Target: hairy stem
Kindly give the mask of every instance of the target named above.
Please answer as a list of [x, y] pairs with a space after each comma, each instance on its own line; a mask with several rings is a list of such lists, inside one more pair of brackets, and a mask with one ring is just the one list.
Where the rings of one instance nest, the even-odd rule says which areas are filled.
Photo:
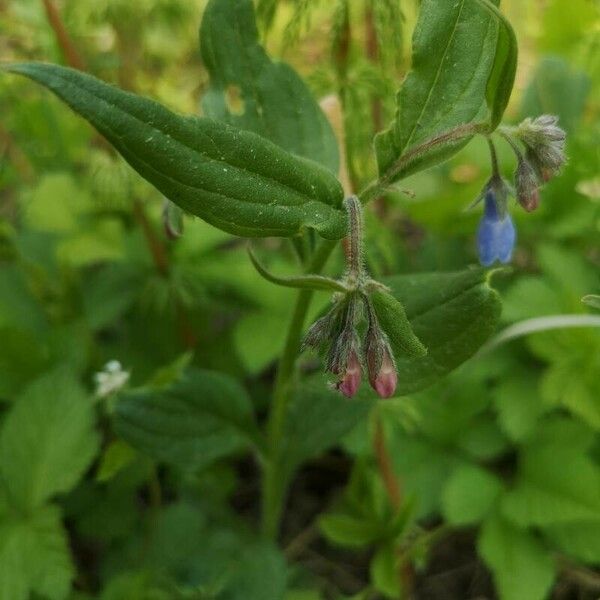
[[418, 145], [410, 148], [396, 160], [394, 164], [383, 174], [376, 180], [372, 182], [360, 192], [359, 197], [362, 203], [365, 204], [386, 193], [392, 185], [398, 174], [400, 173], [410, 164], [432, 148], [441, 144], [458, 141], [467, 137], [473, 136], [478, 133], [485, 133], [485, 125], [478, 123], [472, 123], [461, 125], [430, 138]]
[[523, 155], [521, 151], [517, 145], [507, 131], [503, 128], [499, 128], [498, 133], [508, 144], [511, 148], [519, 161], [523, 161]]
[[495, 176], [499, 176], [500, 174], [499, 166], [496, 149], [492, 139], [488, 136], [486, 139], [488, 144], [492, 165], [492, 171]]
[[[285, 496], [286, 483], [281, 468], [281, 450], [289, 402], [293, 389], [296, 359], [299, 352], [305, 320], [314, 292], [307, 289], [298, 292], [291, 320], [289, 324], [283, 352], [279, 362], [267, 427], [268, 456], [264, 466], [262, 496], [262, 525], [264, 536], [273, 539], [277, 538]], [[324, 241], [317, 249], [306, 272], [317, 274], [321, 271], [335, 246], [336, 242]]]
[[355, 196], [350, 196], [346, 200], [349, 222], [349, 231], [348, 242], [346, 246], [346, 254], [348, 269], [348, 275], [357, 280], [363, 271], [362, 255], [363, 251], [362, 246], [363, 235], [362, 212], [362, 208], [359, 199]]

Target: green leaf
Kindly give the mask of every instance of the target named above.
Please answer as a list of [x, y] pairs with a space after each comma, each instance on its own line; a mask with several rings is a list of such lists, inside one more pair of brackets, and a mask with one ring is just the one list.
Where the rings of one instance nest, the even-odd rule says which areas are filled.
[[487, 272], [481, 268], [459, 272], [443, 273], [426, 273], [411, 275], [401, 275], [385, 279], [383, 283], [389, 287], [393, 296], [403, 304], [409, 321], [415, 334], [428, 351], [426, 356], [418, 358], [409, 358], [401, 355], [397, 357], [398, 382], [397, 395], [404, 395], [427, 387], [471, 357], [495, 330], [500, 316], [501, 305], [498, 293], [489, 286]]
[[137, 455], [135, 450], [130, 446], [121, 440], [116, 440], [111, 442], [103, 453], [96, 474], [96, 481], [101, 482], [105, 482], [113, 479], [115, 475], [131, 463]]
[[400, 572], [399, 563], [395, 546], [392, 544], [387, 544], [380, 548], [376, 553], [370, 563], [370, 577], [374, 587], [380, 592], [390, 598], [402, 598], [400, 586]]
[[210, 85], [202, 101], [202, 109], [207, 116], [224, 121], [240, 129], [252, 131], [293, 153], [315, 161], [337, 174], [339, 163], [337, 144], [332, 128], [304, 82], [291, 67], [284, 63], [273, 63], [259, 43], [252, 0], [211, 0], [205, 10], [200, 31], [200, 45], [203, 60], [210, 75]]
[[439, 2], [435, 0], [423, 0], [413, 38], [412, 69], [398, 92], [396, 117], [389, 129], [376, 137], [375, 144], [380, 177], [390, 183], [447, 159], [465, 145], [477, 131], [491, 131], [496, 127], [502, 115], [512, 88], [516, 63], [516, 43], [510, 25], [500, 16], [495, 7], [485, 0], [460, 0], [453, 2]]
[[74, 177], [67, 173], [58, 172], [43, 176], [37, 186], [33, 189], [27, 202], [27, 208], [24, 214], [25, 223], [32, 229], [64, 234], [73, 232], [77, 229], [79, 215], [90, 206], [91, 200], [88, 194], [78, 184]]
[[461, 433], [457, 441], [458, 448], [468, 456], [476, 460], [488, 461], [498, 457], [507, 451], [510, 451], [510, 444], [500, 428], [495, 418], [488, 414], [480, 416], [472, 421], [469, 425], [468, 429]]
[[158, 460], [177, 465], [187, 470], [199, 469], [222, 457], [232, 454], [246, 447], [252, 442], [259, 443], [259, 435], [253, 418], [251, 401], [243, 388], [232, 378], [223, 374], [199, 369], [189, 369], [181, 379], [164, 388], [144, 388], [127, 392], [120, 397], [115, 410], [115, 431], [136, 449]]
[[243, 236], [289, 236], [297, 234], [305, 227], [313, 227], [327, 239], [339, 239], [345, 235], [345, 214], [341, 207], [343, 192], [340, 184], [329, 171], [317, 164], [291, 154], [252, 132], [242, 131], [211, 119], [179, 116], [156, 102], [120, 90], [84, 73], [54, 65], [38, 63], [23, 63], [4, 67], [9, 71], [24, 75], [47, 87], [94, 126], [123, 156], [129, 164], [169, 199], [185, 210], [230, 233]]
[[589, 352], [585, 345], [575, 337], [572, 342], [573, 348], [564, 347], [564, 359], [558, 360], [547, 369], [543, 376], [541, 386], [541, 394], [544, 401], [550, 406], [563, 406], [591, 427], [600, 430], [600, 381], [598, 377], [600, 366], [600, 344], [596, 343], [592, 345]]
[[61, 523], [59, 511], [53, 506], [44, 507], [25, 517], [17, 516], [4, 511], [0, 505], [0, 600], [28, 600], [33, 592], [50, 600], [63, 600], [68, 594], [74, 574], [74, 570], [71, 559], [66, 534]]
[[442, 506], [444, 515], [447, 521], [452, 525], [462, 526], [479, 522], [486, 516], [502, 489], [502, 484], [495, 476], [483, 468], [473, 465], [461, 465], [455, 470], [446, 483], [442, 497]]
[[533, 433], [539, 420], [545, 409], [539, 397], [537, 382], [532, 378], [529, 370], [511, 372], [511, 376], [502, 380], [494, 390], [493, 395], [495, 405], [498, 412], [498, 421], [504, 432], [515, 442], [519, 442], [525, 439]]
[[[186, 600], [190, 597], [181, 591], [180, 587], [160, 573], [145, 571], [128, 571], [119, 574], [108, 583], [100, 596], [100, 600], [121, 600], [125, 598], [129, 600]], [[213, 595], [192, 596], [192, 598], [200, 600], [213, 600]]]
[[554, 579], [554, 567], [552, 558], [547, 550], [530, 534], [513, 526], [496, 515], [486, 520], [481, 530], [478, 542], [479, 553], [492, 571], [497, 589], [501, 600], [542, 600], [546, 598]]
[[350, 402], [339, 393], [328, 386], [324, 377], [318, 377], [313, 381], [305, 382], [295, 390], [286, 421], [287, 429], [284, 439], [286, 446], [280, 454], [286, 458], [285, 471], [289, 475], [303, 462], [321, 454], [338, 443], [344, 435], [350, 431], [368, 415], [374, 403], [364, 399], [365, 389]]
[[520, 452], [518, 475], [514, 488], [503, 496], [501, 506], [504, 515], [521, 526], [544, 526], [586, 520], [600, 522], [600, 468], [587, 456], [584, 444], [589, 444], [590, 435], [586, 428], [574, 422], [557, 420], [549, 426], [538, 428], [537, 437]]
[[13, 397], [27, 384], [48, 369], [50, 363], [46, 344], [43, 343], [41, 336], [30, 331], [8, 326], [0, 326], [0, 338], [2, 342], [0, 346], [0, 398], [4, 397], [8, 398]]
[[[521, 118], [543, 114], [553, 114], [559, 117], [560, 125], [569, 135], [575, 133], [586, 108], [586, 103], [588, 96], [592, 90], [592, 82], [586, 72], [579, 69], [571, 62], [555, 56], [544, 56], [536, 66], [528, 86], [524, 91], [520, 113]], [[561, 28], [567, 20], [573, 19], [574, 12], [572, 7], [564, 6], [570, 16], [561, 22]]]
[[490, 114], [490, 121], [489, 130], [493, 131], [497, 128], [501, 121], [512, 91], [516, 74], [518, 51], [516, 36], [510, 23], [497, 8], [493, 1], [487, 0], [477, 0], [479, 4], [497, 19], [498, 29], [494, 59], [487, 83], [486, 90], [486, 99]]
[[386, 292], [375, 291], [369, 295], [372, 302], [379, 322], [382, 328], [388, 337], [396, 359], [400, 357], [417, 358], [427, 355], [427, 350], [416, 336], [412, 329], [403, 306], [399, 301], [390, 294]]
[[381, 531], [372, 520], [362, 519], [349, 515], [341, 513], [331, 513], [322, 516], [319, 520], [319, 526], [321, 531], [330, 541], [341, 546], [351, 548], [359, 548], [368, 545], [381, 538]]
[[92, 329], [101, 329], [116, 322], [125, 312], [131, 308], [141, 291], [143, 273], [134, 265], [122, 262], [100, 266], [84, 274], [85, 278], [82, 286], [83, 306], [86, 321]]
[[255, 542], [247, 547], [236, 562], [232, 577], [226, 588], [224, 597], [228, 600], [283, 600], [285, 592], [287, 578], [285, 561], [281, 553], [272, 545], [267, 542]]
[[600, 564], [600, 522], [596, 521], [584, 521], [575, 523], [567, 523], [554, 525], [544, 528], [544, 536], [562, 551], [578, 560], [592, 564]]
[[7, 417], [0, 432], [0, 480], [4, 485], [12, 502], [18, 509], [31, 510], [40, 506], [55, 494], [69, 491], [84, 473], [97, 451], [98, 437], [94, 430], [94, 411], [91, 399], [70, 375], [60, 372], [55, 372], [41, 378], [33, 383], [24, 391]]

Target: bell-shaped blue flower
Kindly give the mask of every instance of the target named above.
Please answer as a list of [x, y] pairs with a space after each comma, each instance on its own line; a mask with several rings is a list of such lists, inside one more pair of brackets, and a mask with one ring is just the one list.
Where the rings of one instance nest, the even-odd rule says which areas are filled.
[[489, 266], [496, 261], [503, 263], [510, 262], [516, 239], [516, 233], [514, 225], [504, 202], [499, 201], [493, 188], [489, 187], [485, 192], [484, 203], [484, 216], [480, 222], [477, 237], [480, 262], [485, 266]]

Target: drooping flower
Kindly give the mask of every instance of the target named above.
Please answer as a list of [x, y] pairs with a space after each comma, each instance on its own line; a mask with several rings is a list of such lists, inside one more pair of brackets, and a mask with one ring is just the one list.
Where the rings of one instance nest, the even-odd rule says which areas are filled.
[[347, 397], [351, 398], [355, 395], [359, 388], [361, 380], [361, 367], [358, 355], [354, 348], [351, 348], [342, 372], [338, 373], [339, 379], [336, 384], [336, 388]]
[[367, 305], [369, 323], [365, 339], [364, 356], [368, 374], [369, 382], [371, 386], [381, 398], [388, 398], [393, 396], [395, 392], [398, 378], [393, 354], [386, 336], [380, 328], [377, 317], [372, 307]]
[[368, 360], [368, 366], [369, 382], [371, 386], [381, 398], [389, 398], [394, 395], [396, 388], [398, 379], [396, 366], [388, 344], [382, 350], [382, 354], [377, 367], [374, 361]]
[[[334, 307], [330, 313], [315, 323], [309, 332], [307, 337], [316, 339], [318, 343], [329, 345], [326, 363], [326, 370], [338, 377], [334, 387], [348, 397], [355, 395], [360, 385], [362, 369], [359, 358], [360, 344], [356, 329], [356, 323], [358, 307], [358, 299], [353, 295], [342, 300], [339, 305]], [[329, 333], [329, 341], [324, 337]]]
[[536, 210], [539, 205], [540, 196], [539, 195], [539, 185], [538, 178], [534, 169], [529, 162], [524, 158], [520, 158], [514, 174], [514, 178], [516, 191], [516, 198], [520, 205], [528, 212]]
[[488, 187], [485, 192], [484, 201], [484, 215], [480, 221], [477, 238], [480, 262], [485, 266], [489, 266], [498, 261], [502, 263], [510, 262], [516, 239], [516, 233], [514, 225], [506, 206], [506, 199], [498, 195], [493, 187]]

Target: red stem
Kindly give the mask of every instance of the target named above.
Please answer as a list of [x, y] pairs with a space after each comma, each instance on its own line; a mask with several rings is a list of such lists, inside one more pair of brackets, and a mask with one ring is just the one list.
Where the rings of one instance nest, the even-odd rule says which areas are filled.
[[59, 12], [52, 0], [42, 0], [45, 8], [48, 20], [55, 34], [58, 43], [64, 56], [65, 60], [70, 67], [85, 71], [85, 64], [72, 41], [65, 27]]

